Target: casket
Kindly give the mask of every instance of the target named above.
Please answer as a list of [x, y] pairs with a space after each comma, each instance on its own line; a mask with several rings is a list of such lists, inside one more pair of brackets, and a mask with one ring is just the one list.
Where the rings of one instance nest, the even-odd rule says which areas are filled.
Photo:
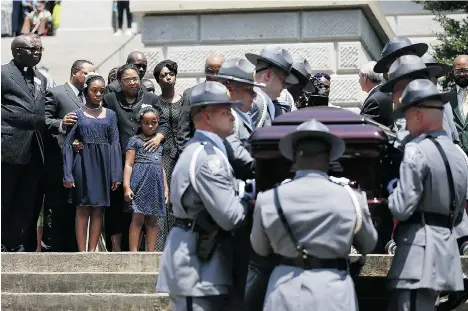
[[309, 107], [282, 115], [274, 119], [272, 126], [258, 129], [253, 134], [250, 139], [252, 150], [252, 154], [256, 161], [256, 191], [264, 191], [273, 187], [284, 180], [294, 176], [292, 162], [284, 158], [279, 151], [278, 144], [280, 139], [285, 135], [295, 130], [298, 125], [311, 119], [316, 119], [328, 126], [330, 132], [342, 138], [346, 143], [346, 150], [344, 156], [330, 166], [329, 175], [348, 178], [353, 182], [352, 186], [359, 189], [367, 194], [369, 208], [379, 235], [379, 241], [374, 253], [385, 253], [385, 245], [391, 238], [393, 226], [392, 217], [387, 206], [388, 193], [386, 189], [387, 184], [395, 175], [394, 166], [389, 164], [393, 161], [389, 156], [393, 148], [389, 140], [391, 132], [387, 129], [368, 119], [349, 110], [332, 107]]

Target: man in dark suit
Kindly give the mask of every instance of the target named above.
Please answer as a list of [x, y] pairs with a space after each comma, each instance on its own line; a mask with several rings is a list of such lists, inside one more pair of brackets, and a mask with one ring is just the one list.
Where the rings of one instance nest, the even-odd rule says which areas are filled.
[[459, 136], [460, 145], [464, 152], [468, 154], [468, 55], [460, 55], [454, 59], [453, 73], [455, 80], [456, 86], [452, 89], [451, 104], [455, 118], [454, 117]]
[[374, 72], [373, 69], [376, 63], [375, 60], [364, 65], [359, 72], [359, 82], [362, 90], [368, 94], [368, 95], [362, 106], [361, 112], [360, 114], [370, 118], [388, 127], [392, 125], [393, 121], [392, 116], [393, 106], [391, 96], [389, 93], [384, 93], [380, 91], [380, 87], [383, 80], [383, 74]]
[[[180, 154], [189, 140], [193, 137], [195, 131], [193, 122], [191, 116], [190, 112], [191, 100], [191, 92], [194, 87], [184, 90], [183, 97], [179, 119], [179, 125], [178, 123], [179, 130], [177, 134], [177, 143]], [[206, 81], [216, 81], [216, 78], [209, 75], [216, 75], [219, 71], [221, 67], [224, 62], [224, 57], [217, 55], [211, 55], [207, 57], [205, 64], [205, 69]]]
[[46, 219], [48, 214], [52, 214], [52, 227], [51, 242], [52, 250], [57, 252], [78, 251], [74, 227], [75, 215], [75, 206], [69, 202], [69, 190], [63, 187], [62, 179], [63, 177], [63, 163], [61, 150], [66, 136], [67, 129], [76, 123], [77, 116], [73, 111], [79, 108], [83, 105], [84, 96], [82, 91], [86, 76], [89, 72], [93, 72], [95, 68], [91, 62], [86, 60], [78, 60], [73, 63], [71, 69], [70, 80], [64, 84], [50, 89], [46, 94], [45, 111], [46, 125], [53, 138], [47, 146], [46, 153], [45, 169], [48, 175], [45, 185], [44, 215]]
[[[41, 60], [43, 48], [40, 37], [34, 34], [17, 36], [11, 43], [13, 61], [1, 66], [1, 156], [2, 166], [1, 175], [2, 181], [1, 185], [2, 233], [1, 239], [2, 251], [25, 251], [24, 245], [27, 241], [25, 233], [32, 225], [36, 223], [40, 212], [40, 207], [37, 203], [38, 190], [44, 162], [44, 148], [43, 137], [45, 128], [44, 99], [47, 83], [47, 79], [34, 68]], [[37, 248], [34, 242], [32, 252]]]
[[[129, 54], [127, 58], [126, 64], [133, 64], [138, 69], [140, 80], [143, 79], [146, 73], [147, 67], [147, 61], [146, 57], [143, 53], [138, 51], [134, 51]], [[107, 85], [105, 89], [105, 94], [113, 92], [118, 92], [122, 90], [121, 85], [120, 87], [120, 82], [116, 80], [114, 80], [114, 81]], [[145, 87], [141, 84], [140, 89], [144, 91], [147, 91]]]

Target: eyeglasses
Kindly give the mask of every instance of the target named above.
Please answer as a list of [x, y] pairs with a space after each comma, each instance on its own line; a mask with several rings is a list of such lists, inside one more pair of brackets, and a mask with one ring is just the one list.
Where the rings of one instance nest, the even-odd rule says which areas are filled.
[[128, 78], [122, 79], [123, 82], [128, 83], [135, 83], [139, 82], [139, 78], [135, 77], [131, 78]]
[[454, 71], [453, 72], [456, 74], [460, 74], [465, 73], [463, 74], [468, 74], [468, 68], [456, 68], [452, 70]]
[[323, 77], [328, 80], [331, 81], [331, 78], [329, 74], [323, 73], [318, 73], [313, 77], [319, 78], [319, 79]]
[[16, 49], [20, 49], [27, 50], [32, 53], [39, 52], [43, 52], [44, 50], [44, 48], [42, 47], [19, 47]]
[[274, 66], [271, 65], [268, 65], [262, 68], [258, 69], [257, 68], [255, 72], [259, 72], [270, 69]]

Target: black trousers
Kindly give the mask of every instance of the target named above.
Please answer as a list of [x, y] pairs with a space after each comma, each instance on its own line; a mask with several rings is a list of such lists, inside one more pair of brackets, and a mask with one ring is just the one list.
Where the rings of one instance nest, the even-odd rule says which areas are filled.
[[44, 222], [51, 222], [50, 226], [44, 225], [44, 233], [43, 242], [47, 245], [51, 246], [52, 251], [57, 252], [78, 252], [78, 248], [76, 238], [75, 227], [76, 207], [72, 199], [72, 190], [63, 187], [63, 161], [62, 152], [56, 141], [47, 145], [45, 165], [45, 175], [44, 184], [45, 188], [44, 207]]
[[[42, 176], [43, 168], [42, 158], [37, 148], [33, 148], [31, 159], [28, 164], [20, 164], [2, 163], [1, 172], [1, 212], [1, 244], [5, 246], [8, 250], [16, 250], [35, 237], [35, 231], [31, 233], [30, 229], [36, 226], [41, 207], [38, 203], [39, 185]], [[29, 230], [30, 234], [26, 235]]]
[[121, 29], [122, 29], [123, 23], [123, 14], [124, 10], [126, 11], [127, 23], [127, 28], [129, 29], [131, 28], [132, 20], [132, 15], [130, 11], [130, 1], [117, 1], [118, 19], [118, 28]]

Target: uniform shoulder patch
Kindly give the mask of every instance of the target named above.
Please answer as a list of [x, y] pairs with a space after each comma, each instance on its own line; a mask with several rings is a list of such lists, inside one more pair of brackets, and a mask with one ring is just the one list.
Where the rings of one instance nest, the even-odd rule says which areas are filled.
[[413, 143], [411, 142], [405, 145], [404, 152], [403, 162], [410, 163], [415, 161], [418, 157], [419, 153], [419, 149], [416, 143]]
[[207, 166], [209, 170], [212, 174], [218, 174], [224, 170], [225, 169], [223, 163], [222, 159], [219, 156], [215, 155], [209, 155], [206, 161]]

